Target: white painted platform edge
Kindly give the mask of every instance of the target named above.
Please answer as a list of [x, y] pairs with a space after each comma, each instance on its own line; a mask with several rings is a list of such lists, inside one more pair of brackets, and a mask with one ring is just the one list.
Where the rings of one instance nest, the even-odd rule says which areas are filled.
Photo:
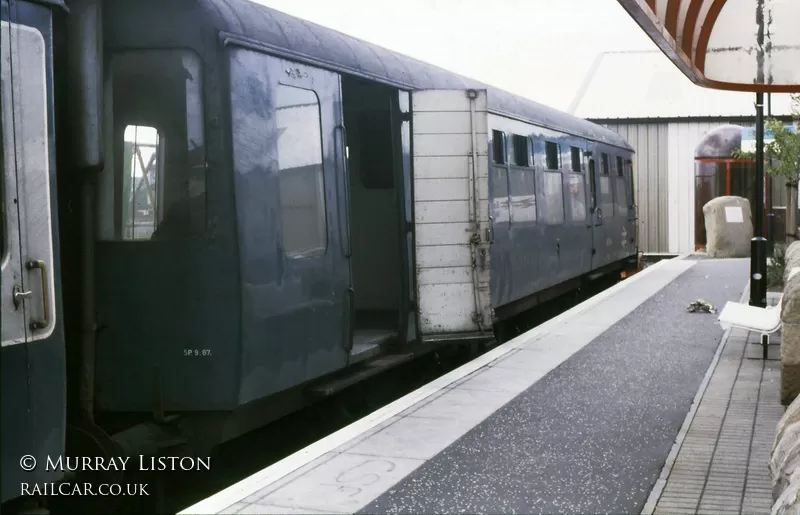
[[566, 319], [577, 316], [649, 275], [662, 268], [673, 268], [682, 269], [680, 273], [670, 281], [674, 280], [697, 263], [696, 261], [682, 261], [687, 255], [682, 255], [677, 258], [662, 260], [552, 319], [478, 357], [474, 360], [458, 368], [355, 422], [234, 484], [199, 502], [181, 511], [176, 515], [205, 514], [216, 514], [273, 483], [322, 456], [333, 451], [353, 439], [432, 395], [510, 352], [515, 350], [525, 343], [547, 333]]
[[[654, 486], [642, 510], [640, 515], [652, 515], [662, 494], [677, 457], [702, 399], [724, 348], [728, 341], [732, 328], [728, 327], [724, 333], [714, 355], [682, 426], [680, 430], [659, 477]], [[749, 279], [738, 302], [744, 302], [748, 294]]]

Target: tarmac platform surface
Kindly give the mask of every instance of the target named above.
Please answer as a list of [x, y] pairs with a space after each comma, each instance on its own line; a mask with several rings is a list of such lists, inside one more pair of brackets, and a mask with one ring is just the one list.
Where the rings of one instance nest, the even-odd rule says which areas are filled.
[[654, 487], [666, 492], [665, 464], [675, 462], [675, 442], [686, 431], [687, 415], [707, 381], [725, 333], [712, 313], [687, 313], [686, 306], [701, 298], [721, 309], [725, 302], [739, 300], [748, 278], [749, 259], [699, 260], [677, 258], [659, 262], [610, 289], [328, 437], [189, 508], [181, 513], [640, 513], [648, 504], [652, 512]]

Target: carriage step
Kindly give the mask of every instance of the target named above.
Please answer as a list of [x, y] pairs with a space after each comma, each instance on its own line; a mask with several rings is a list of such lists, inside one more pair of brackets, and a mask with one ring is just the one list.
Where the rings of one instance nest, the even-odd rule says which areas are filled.
[[385, 356], [366, 362], [358, 368], [337, 378], [313, 387], [308, 390], [308, 394], [317, 397], [324, 397], [332, 395], [378, 374], [407, 362], [415, 358], [418, 355], [414, 353], [406, 353], [404, 354], [395, 354]]

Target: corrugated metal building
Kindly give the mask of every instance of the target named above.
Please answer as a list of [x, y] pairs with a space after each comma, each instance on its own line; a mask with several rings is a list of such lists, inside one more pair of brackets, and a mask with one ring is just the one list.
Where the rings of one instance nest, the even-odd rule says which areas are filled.
[[[755, 121], [755, 94], [712, 90], [694, 85], [660, 52], [641, 51], [637, 52], [612, 52], [599, 54], [570, 107], [571, 114], [606, 126], [622, 135], [637, 150], [634, 162], [639, 223], [640, 250], [644, 252], [679, 253], [691, 252], [694, 248], [694, 152], [705, 134], [717, 127], [729, 124], [753, 126]], [[771, 95], [771, 109], [773, 117], [790, 119], [792, 99], [787, 95]], [[773, 184], [774, 206], [785, 204], [785, 189], [777, 181]]]

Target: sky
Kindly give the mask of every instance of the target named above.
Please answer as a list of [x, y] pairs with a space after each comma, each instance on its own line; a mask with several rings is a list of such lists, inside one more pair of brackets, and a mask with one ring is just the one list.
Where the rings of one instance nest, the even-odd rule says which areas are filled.
[[599, 52], [626, 50], [659, 50], [615, 0], [254, 0], [259, 3], [441, 67], [564, 111], [568, 108]]

